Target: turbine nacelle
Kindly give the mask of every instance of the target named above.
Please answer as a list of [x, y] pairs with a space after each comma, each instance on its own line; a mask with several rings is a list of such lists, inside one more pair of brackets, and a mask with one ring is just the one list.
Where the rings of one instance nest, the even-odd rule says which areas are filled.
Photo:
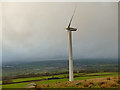
[[77, 31], [77, 28], [73, 28], [69, 27], [69, 29], [67, 26], [66, 30], [71, 31]]

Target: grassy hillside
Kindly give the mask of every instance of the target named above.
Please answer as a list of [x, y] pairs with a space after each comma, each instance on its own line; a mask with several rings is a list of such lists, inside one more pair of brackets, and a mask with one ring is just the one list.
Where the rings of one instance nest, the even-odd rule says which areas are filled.
[[59, 82], [48, 84], [39, 84], [38, 83], [37, 88], [118, 88], [119, 84], [118, 78], [116, 77], [109, 77], [105, 78], [98, 78], [94, 79], [80, 80], [76, 80], [71, 82], [69, 81]]
[[[105, 59], [99, 60], [92, 60], [88, 59], [90, 60], [74, 60], [74, 79], [73, 83], [68, 82], [68, 60], [44, 61], [18, 62], [3, 63], [3, 67], [2, 65], [3, 71], [3, 80], [4, 81], [0, 81], [1, 84], [3, 82], [3, 88], [24, 88], [28, 85], [32, 83], [33, 83], [37, 84], [37, 88], [43, 88], [41, 87], [49, 88], [53, 88], [57, 87], [58, 89], [62, 84], [64, 88], [81, 88], [79, 87], [88, 88], [92, 87], [93, 88], [97, 87], [99, 88], [104, 87], [108, 87], [108, 85], [111, 85], [111, 87], [115, 88], [118, 86], [119, 82], [114, 81], [113, 79], [118, 77], [118, 64], [117, 60], [103, 60]], [[94, 83], [93, 85], [89, 83], [87, 83], [89, 85], [85, 86], [84, 84], [85, 82], [83, 81], [87, 81], [89, 82], [90, 79], [98, 80], [98, 78], [104, 78], [99, 81], [105, 80], [103, 86], [100, 85], [96, 82], [91, 82]], [[114, 86], [113, 84], [113, 86], [107, 81], [109, 81], [114, 84], [116, 85]], [[74, 86], [74, 83], [78, 83], [79, 81], [81, 84], [77, 85], [75, 84]], [[111, 77], [109, 78], [111, 79], [106, 81], [107, 76], [108, 78]], [[58, 79], [55, 79], [56, 78]], [[66, 83], [68, 84], [65, 84]]]

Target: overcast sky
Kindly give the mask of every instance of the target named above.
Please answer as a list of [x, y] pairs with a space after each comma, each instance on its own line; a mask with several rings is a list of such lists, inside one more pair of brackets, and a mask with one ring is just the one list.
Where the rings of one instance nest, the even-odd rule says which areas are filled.
[[[51, 60], [56, 59], [54, 60], [68, 59], [67, 44], [67, 33], [65, 29], [67, 26], [71, 17], [76, 4], [76, 3], [5, 3], [3, 9], [3, 53], [2, 51], [3, 57], [3, 61], [32, 60]], [[94, 3], [90, 2], [92, 3], [77, 3], [77, 8], [76, 11], [75, 15], [73, 19], [72, 26], [77, 28], [78, 30], [75, 32], [73, 32], [73, 55], [74, 59], [102, 59], [100, 58], [109, 59], [117, 59], [118, 55], [118, 8], [117, 3]]]

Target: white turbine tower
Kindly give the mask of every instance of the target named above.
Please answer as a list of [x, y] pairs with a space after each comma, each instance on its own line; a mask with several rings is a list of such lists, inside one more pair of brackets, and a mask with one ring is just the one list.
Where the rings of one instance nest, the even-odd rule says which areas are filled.
[[69, 44], [69, 81], [73, 81], [73, 62], [72, 49], [72, 31], [76, 31], [77, 29], [78, 28], [74, 28], [70, 27], [72, 20], [76, 9], [76, 7], [72, 16], [69, 24], [67, 28], [66, 27], [68, 36]]

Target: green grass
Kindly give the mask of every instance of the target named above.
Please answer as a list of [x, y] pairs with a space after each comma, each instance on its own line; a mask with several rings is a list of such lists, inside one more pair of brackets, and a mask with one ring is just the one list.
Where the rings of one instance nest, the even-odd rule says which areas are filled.
[[[11, 81], [16, 82], [29, 81], [32, 80], [38, 80], [50, 78], [53, 76], [43, 76], [41, 77], [37, 77], [25, 78], [14, 79]], [[64, 76], [68, 76], [68, 74], [62, 74], [60, 75], [52, 75], [55, 77], [63, 78]], [[73, 75], [78, 75], [83, 74], [85, 73], [76, 73]]]
[[105, 72], [103, 73], [90, 73], [85, 75], [98, 75], [109, 74], [114, 74], [109, 72]]
[[0, 84], [2, 84], [2, 81], [0, 81]]
[[[83, 80], [95, 78], [112, 77], [117, 76], [118, 76], [118, 73], [114, 72], [116, 73], [112, 72], [114, 73], [96, 73], [84, 74], [86, 75], [83, 77], [77, 77], [73, 79], [75, 80]], [[13, 79], [13, 82], [17, 82], [26, 81], [35, 80], [46, 79], [52, 77], [52, 76], [44, 76], [42, 77], [37, 77], [27, 78]], [[63, 78], [65, 79], [61, 79], [47, 80], [39, 81], [35, 81], [36, 84], [47, 84], [59, 82], [68, 81], [68, 78]], [[3, 88], [22, 88], [28, 84], [32, 82], [27, 82], [25, 83], [19, 83], [13, 84], [3, 85]], [[59, 75], [53, 75], [56, 77], [62, 78], [63, 77], [66, 75], [69, 75], [67, 74], [63, 74]], [[109, 75], [101, 76], [85, 76], [87, 75], [102, 75], [103, 74], [107, 74]], [[77, 74], [73, 74], [75, 75], [79, 75], [82, 73], [75, 73]]]
[[49, 80], [39, 81], [35, 83], [37, 84], [47, 84], [59, 82], [66, 81], [68, 81], [68, 78], [64, 78], [66, 79], [61, 79]]
[[[62, 74], [60, 75], [55, 75], [55, 77], [63, 78], [64, 76], [68, 76], [70, 74]], [[86, 73], [74, 73], [74, 75], [81, 75]]]
[[[25, 78], [14, 79], [11, 81], [16, 82], [29, 81], [32, 80], [38, 80], [51, 78], [52, 76], [43, 76], [41, 77], [37, 77]], [[67, 74], [62, 74], [60, 75], [52, 75], [55, 77], [63, 78], [65, 75], [69, 75]]]
[[[105, 76], [85, 76], [85, 77], [76, 77], [76, 78], [74, 78], [74, 80], [86, 80], [86, 79], [92, 79], [92, 78], [114, 77], [114, 76], [118, 76], [118, 73], [102, 73], [102, 74], [110, 74], [110, 75], [105, 75]], [[49, 83], [56, 83], [56, 82], [68, 81], [68, 78], [65, 78], [65, 79], [56, 79], [56, 80], [44, 80], [44, 81], [38, 81], [38, 82], [36, 82], [37, 84], [49, 84]], [[93, 75], [95, 74], [96, 75], [97, 74], [97, 75], [101, 75], [101, 73], [93, 73], [93, 74], [91, 73]], [[112, 74], [112, 75], [111, 75]]]
[[[74, 78], [74, 80], [85, 80], [85, 79], [92, 79], [92, 78], [114, 77], [114, 76], [118, 76], [118, 73], [104, 73], [104, 74], [109, 74], [104, 76], [85, 76], [85, 77], [76, 77], [76, 78]], [[89, 75], [101, 75], [101, 73], [98, 73], [98, 74], [97, 73], [89, 74]], [[103, 73], [102, 73], [103, 74]], [[88, 75], [88, 74], [87, 74]]]
[[25, 88], [23, 87], [27, 85], [31, 82], [27, 82], [25, 83], [20, 83], [14, 84], [2, 85], [2, 88]]
[[[29, 81], [32, 80], [38, 80], [51, 78], [53, 76], [43, 76], [41, 77], [37, 77], [25, 78], [14, 79], [11, 81], [16, 82]], [[69, 75], [67, 74], [63, 74], [59, 75], [54, 75], [54, 77], [57, 77], [62, 78], [66, 75]]]
[[35, 80], [46, 79], [52, 77], [50, 76], [45, 76], [41, 77], [36, 77], [26, 78], [14, 79], [13, 78], [13, 82], [19, 82], [26, 81]]

